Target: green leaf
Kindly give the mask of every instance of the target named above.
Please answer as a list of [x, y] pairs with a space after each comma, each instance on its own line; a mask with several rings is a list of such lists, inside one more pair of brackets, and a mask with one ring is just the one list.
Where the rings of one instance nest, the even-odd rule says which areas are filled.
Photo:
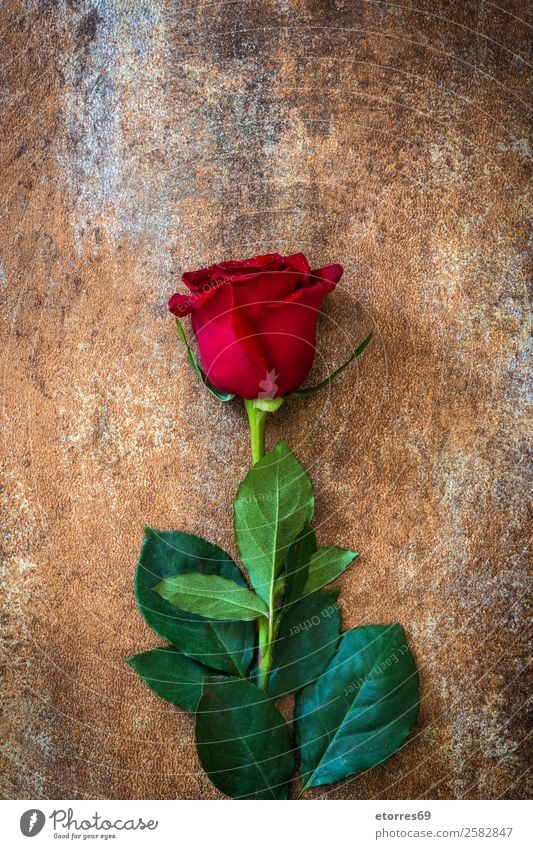
[[206, 680], [203, 693], [198, 709], [196, 723], [196, 741], [198, 756], [203, 768], [217, 788], [230, 797], [244, 799], [286, 799], [288, 794], [288, 782], [294, 769], [294, 759], [288, 726], [272, 700], [250, 682], [243, 680], [230, 680], [225, 682]]
[[200, 367], [188, 343], [185, 332], [181, 323], [177, 317], [175, 317], [176, 324], [178, 335], [185, 345], [188, 359], [195, 372], [209, 392], [215, 396], [219, 401], [227, 402], [231, 400], [235, 397], [234, 394], [222, 392], [215, 387], [209, 380], [206, 375]]
[[245, 581], [238, 568], [226, 552], [201, 538], [186, 533], [171, 531], [157, 531], [145, 527], [145, 538], [142, 546], [135, 577], [135, 590], [137, 605], [143, 618], [156, 634], [175, 646], [183, 653], [214, 669], [238, 676], [245, 676], [253, 656], [255, 637], [253, 624], [248, 622], [219, 622], [178, 610], [152, 589], [156, 584], [166, 578], [182, 574], [199, 573], [210, 575], [219, 575], [246, 588]]
[[359, 557], [359, 553], [335, 547], [329, 548], [319, 548], [313, 555], [309, 564], [307, 580], [304, 589], [304, 593], [311, 593], [330, 583], [338, 577], [353, 561]]
[[200, 664], [182, 654], [172, 647], [161, 647], [130, 657], [127, 661], [142, 678], [149, 688], [159, 696], [169, 702], [187, 711], [195, 711], [197, 707], [202, 694], [202, 683], [206, 675], [213, 675], [210, 671]]
[[291, 452], [284, 441], [279, 441], [275, 448], [252, 467], [240, 485], [237, 494], [234, 507], [236, 541], [241, 558], [248, 571], [251, 583], [263, 600], [273, 609], [275, 581], [290, 546], [295, 538], [312, 516], [314, 501], [310, 482], [302, 467]]
[[284, 603], [285, 607], [298, 600], [303, 594], [308, 578], [309, 564], [313, 555], [317, 551], [316, 538], [310, 526], [306, 525], [292, 544], [287, 555], [285, 563], [285, 582]]
[[323, 381], [312, 387], [298, 390], [287, 396], [290, 399], [301, 399], [306, 398], [327, 387], [344, 371], [349, 364], [361, 354], [372, 339], [373, 333], [371, 332], [355, 350], [349, 358], [345, 362]]
[[282, 619], [273, 654], [273, 662], [268, 691], [271, 697], [280, 697], [299, 690], [314, 681], [324, 670], [336, 651], [340, 633], [340, 613], [336, 600], [338, 590], [318, 592], [308, 596], [295, 604]]
[[407, 738], [417, 717], [419, 705], [418, 675], [401, 626], [396, 624], [383, 626], [373, 625], [352, 629], [342, 635], [338, 651], [321, 677], [300, 693], [296, 700], [296, 735], [301, 757], [301, 774], [305, 788], [335, 782], [375, 766], [394, 754]]
[[168, 578], [159, 583], [154, 589], [165, 599], [179, 609], [218, 620], [232, 620], [253, 621], [262, 615], [267, 617], [268, 609], [260, 597], [245, 587], [240, 586], [234, 582], [216, 575], [208, 575], [191, 573]]

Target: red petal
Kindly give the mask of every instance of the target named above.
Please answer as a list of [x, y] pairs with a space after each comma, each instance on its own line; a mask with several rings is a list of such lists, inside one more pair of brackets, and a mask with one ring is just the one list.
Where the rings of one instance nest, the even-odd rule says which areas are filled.
[[336, 285], [342, 277], [343, 271], [343, 267], [339, 264], [334, 264], [332, 265], [326, 266], [311, 272], [312, 277], [321, 282], [327, 282]]
[[183, 317], [189, 314], [192, 310], [192, 296], [176, 293], [168, 300], [168, 309], [174, 314], [179, 317]]
[[220, 262], [195, 271], [185, 272], [182, 276], [182, 281], [191, 291], [200, 292], [204, 286], [209, 286], [216, 278], [229, 279], [238, 279], [249, 274], [260, 271], [270, 264], [283, 262], [284, 258], [278, 254], [267, 254], [241, 260]]
[[234, 286], [224, 285], [215, 290], [217, 296], [208, 299], [201, 310], [194, 310], [192, 317], [192, 324], [197, 340], [204, 369], [209, 379], [219, 390], [234, 393], [246, 398], [254, 398], [258, 395], [260, 381], [264, 378], [267, 371], [263, 352], [259, 344], [256, 334], [251, 331], [244, 317], [244, 311], [237, 309], [233, 299]]
[[285, 300], [271, 305], [265, 312], [259, 323], [259, 328], [263, 346], [267, 353], [268, 359], [278, 374], [277, 385], [277, 395], [283, 395], [295, 390], [304, 382], [312, 366], [316, 350], [316, 327], [323, 298], [334, 289], [335, 283], [325, 280], [299, 290]]

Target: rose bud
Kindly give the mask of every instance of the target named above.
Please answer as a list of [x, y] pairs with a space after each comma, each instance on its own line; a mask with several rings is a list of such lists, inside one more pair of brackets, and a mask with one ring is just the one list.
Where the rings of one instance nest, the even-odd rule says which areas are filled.
[[197, 271], [184, 273], [182, 279], [191, 294], [174, 294], [168, 304], [170, 311], [180, 318], [190, 313], [193, 331], [197, 341], [203, 366], [208, 379], [219, 391], [238, 395], [246, 399], [274, 399], [287, 394], [300, 387], [310, 371], [315, 356], [316, 326], [323, 298], [333, 290], [344, 272], [338, 263], [312, 271], [305, 256], [299, 253], [287, 257], [271, 254], [238, 261], [222, 262]]

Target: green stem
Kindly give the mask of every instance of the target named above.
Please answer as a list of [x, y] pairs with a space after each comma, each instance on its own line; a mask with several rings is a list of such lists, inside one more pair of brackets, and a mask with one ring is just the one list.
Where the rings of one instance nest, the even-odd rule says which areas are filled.
[[259, 623], [259, 653], [258, 676], [257, 684], [259, 688], [266, 692], [268, 688], [269, 677], [272, 664], [272, 656], [273, 646], [271, 638], [271, 616], [267, 619], [261, 619]]
[[[250, 426], [250, 432], [252, 463], [255, 466], [265, 454], [265, 431], [267, 415], [277, 410], [283, 402], [283, 398], [275, 399], [243, 399]], [[273, 649], [279, 624], [274, 605], [276, 599], [270, 598], [268, 620], [266, 617], [259, 620], [258, 635], [259, 662], [258, 669], [258, 685], [263, 691], [267, 691], [270, 672], [272, 665]]]
[[[258, 409], [253, 400], [244, 399], [245, 406], [249, 421], [252, 461], [255, 466], [265, 454], [265, 431], [267, 411]], [[258, 646], [259, 652], [258, 685], [263, 691], [267, 691], [269, 675], [272, 663], [271, 626], [272, 611], [269, 611], [269, 617], [260, 619], [258, 625]]]
[[256, 407], [254, 400], [244, 399], [245, 408], [247, 413], [250, 427], [251, 448], [252, 458], [252, 464], [254, 465], [265, 455], [265, 431], [267, 412]]

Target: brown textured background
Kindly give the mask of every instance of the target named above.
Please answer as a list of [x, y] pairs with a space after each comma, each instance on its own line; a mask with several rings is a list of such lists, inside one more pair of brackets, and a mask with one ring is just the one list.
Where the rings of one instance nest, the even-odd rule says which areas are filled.
[[222, 406], [197, 387], [164, 306], [179, 273], [213, 261], [271, 251], [306, 251], [313, 266], [340, 260], [346, 273], [335, 294], [325, 301], [314, 377], [326, 375], [372, 327], [376, 338], [361, 360], [330, 391], [303, 405], [284, 408], [270, 423], [269, 443], [283, 434], [308, 470], [317, 492], [318, 542], [359, 548], [365, 555], [341, 581], [344, 626], [398, 620], [404, 624], [421, 670], [423, 705], [416, 732], [402, 751], [380, 768], [321, 793], [332, 798], [519, 798], [526, 795], [527, 743], [526, 423], [528, 110], [530, 7], [526, 2], [383, 2], [368, 0], [286, 0], [170, 3], [163, 0], [5, 2], [0, 10], [2, 143], [2, 247], [0, 282], [4, 304], [2, 379], [4, 443], [3, 493], [4, 795], [8, 798], [217, 798], [217, 792], [197, 766], [191, 717], [158, 700], [123, 662], [126, 655], [157, 643], [135, 610], [131, 580], [144, 522], [203, 534], [233, 552], [230, 502], [248, 463], [247, 429], [240, 405]]

